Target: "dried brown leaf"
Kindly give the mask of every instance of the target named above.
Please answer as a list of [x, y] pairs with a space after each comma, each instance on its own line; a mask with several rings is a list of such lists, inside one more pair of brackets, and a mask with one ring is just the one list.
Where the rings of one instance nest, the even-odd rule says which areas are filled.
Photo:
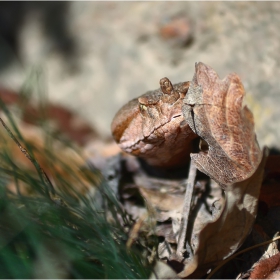
[[195, 163], [198, 169], [205, 173], [215, 180], [224, 185], [244, 180], [252, 175], [261, 161], [261, 152], [255, 136], [254, 129], [253, 115], [247, 107], [242, 107], [242, 102], [244, 95], [244, 89], [239, 77], [235, 74], [231, 74], [222, 80], [218, 76], [212, 68], [202, 63], [196, 64], [196, 72], [190, 86], [188, 93], [184, 99], [183, 110], [184, 117], [194, 132], [207, 142], [209, 146], [208, 152], [201, 152], [198, 154], [192, 154], [191, 158]]
[[139, 189], [141, 194], [145, 199], [147, 201], [156, 209], [160, 210], [161, 211], [171, 211], [178, 210], [179, 212], [182, 210], [184, 198], [182, 194], [182, 192], [174, 193], [173, 193], [169, 191], [161, 191], [161, 189], [151, 189], [145, 188], [140, 186]]
[[258, 264], [251, 273], [249, 280], [250, 279], [279, 279], [280, 277], [280, 253], [277, 254], [259, 262]]
[[[256, 216], [259, 192], [262, 179], [266, 155], [264, 155], [263, 159], [258, 168], [252, 176], [243, 181], [228, 185], [225, 194], [225, 204], [221, 214], [217, 216], [200, 231], [196, 237], [198, 241], [197, 246], [193, 246], [194, 252], [194, 258], [189, 261], [186, 265], [184, 271], [179, 274], [180, 277], [187, 277], [197, 269], [196, 273], [199, 273], [199, 278], [211, 267], [215, 265], [235, 252], [242, 244], [250, 231]], [[192, 239], [196, 238], [193, 234]]]
[[241, 245], [250, 231], [256, 215], [258, 199], [267, 153], [265, 149], [263, 157], [258, 145], [254, 131], [253, 116], [247, 107], [242, 107], [242, 101], [244, 94], [244, 89], [239, 78], [236, 74], [231, 74], [221, 81], [213, 69], [200, 62], [196, 66], [196, 71], [188, 93], [184, 101], [183, 112], [186, 120], [190, 126], [208, 145], [208, 151], [202, 151], [198, 154], [192, 154], [191, 157], [198, 169], [213, 178], [225, 191], [225, 201], [218, 215], [213, 216], [211, 221], [198, 230], [201, 225], [195, 222], [191, 239], [191, 244], [194, 253], [193, 257], [187, 260], [184, 270], [178, 275], [182, 277], [201, 277], [211, 267], [235, 252]]
[[[182, 188], [180, 188], [180, 184], [182, 187], [182, 182], [175, 180], [167, 180], [144, 177], [145, 176], [135, 176], [134, 178], [139, 188], [140, 193], [145, 200], [147, 205], [152, 209], [156, 219], [159, 222], [165, 222], [168, 220], [172, 220], [172, 236], [174, 236], [177, 242], [181, 218], [184, 199]], [[170, 233], [168, 230], [164, 235], [169, 240]], [[178, 186], [174, 187], [175, 183]]]

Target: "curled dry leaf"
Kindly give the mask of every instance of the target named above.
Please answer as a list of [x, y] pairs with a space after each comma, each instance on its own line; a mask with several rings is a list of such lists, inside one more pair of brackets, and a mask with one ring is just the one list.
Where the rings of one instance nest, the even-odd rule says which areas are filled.
[[178, 275], [182, 277], [201, 277], [211, 267], [235, 252], [241, 245], [250, 231], [256, 215], [259, 192], [261, 184], [267, 151], [265, 149], [263, 158], [258, 145], [254, 131], [253, 116], [247, 107], [242, 107], [242, 101], [244, 94], [244, 89], [240, 80], [236, 74], [231, 74], [221, 81], [213, 69], [200, 62], [196, 66], [196, 71], [188, 93], [184, 101], [183, 108], [184, 117], [190, 126], [208, 145], [208, 151], [202, 151], [198, 154], [192, 154], [191, 157], [198, 169], [213, 178], [225, 191], [225, 200], [219, 214], [215, 215], [209, 223], [204, 224], [203, 228], [195, 222], [190, 240], [194, 255], [186, 261], [184, 270]]
[[192, 154], [191, 158], [195, 163], [198, 169], [205, 173], [221, 184], [225, 185], [244, 180], [252, 175], [261, 161], [262, 156], [254, 131], [253, 115], [247, 107], [242, 107], [242, 102], [244, 95], [244, 89], [239, 77], [235, 74], [231, 74], [221, 80], [213, 69], [201, 62], [196, 65], [196, 72], [190, 86], [188, 93], [184, 99], [183, 110], [184, 117], [194, 132], [207, 142], [209, 146], [208, 152], [201, 152], [198, 154]]

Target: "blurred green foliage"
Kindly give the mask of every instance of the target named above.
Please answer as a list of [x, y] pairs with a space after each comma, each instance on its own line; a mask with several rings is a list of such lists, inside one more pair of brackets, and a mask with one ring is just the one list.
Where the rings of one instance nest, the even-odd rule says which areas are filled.
[[[134, 247], [127, 249], [126, 244], [128, 236], [128, 229], [131, 222], [99, 171], [85, 167], [81, 172], [83, 179], [88, 182], [99, 196], [87, 196], [77, 192], [74, 183], [82, 177], [73, 178], [72, 168], [59, 161], [51, 150], [51, 144], [47, 147], [51, 161], [56, 164], [60, 164], [69, 176], [55, 176], [55, 191], [49, 181], [45, 178], [39, 165], [34, 160], [35, 172], [25, 170], [16, 164], [10, 153], [1, 144], [0, 156], [0, 278], [120, 278], [124, 279], [139, 278], [148, 278], [151, 272], [151, 267], [146, 262], [142, 251]], [[1, 105], [2, 109], [8, 120], [7, 126], [13, 129], [16, 138], [27, 150], [33, 159], [32, 147], [28, 146], [4, 104]], [[28, 195], [21, 193], [19, 186], [23, 183], [30, 190]], [[12, 192], [8, 187], [11, 182], [16, 186], [17, 192]], [[1, 125], [1, 134], [7, 133]], [[51, 163], [47, 170], [52, 170]], [[13, 141], [10, 137], [8, 141]]]

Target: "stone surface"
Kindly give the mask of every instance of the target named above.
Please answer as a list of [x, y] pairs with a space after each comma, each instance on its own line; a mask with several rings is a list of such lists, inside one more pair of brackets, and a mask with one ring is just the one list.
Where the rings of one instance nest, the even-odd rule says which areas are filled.
[[[68, 106], [87, 118], [104, 136], [110, 135], [110, 123], [117, 110], [125, 103], [132, 98], [159, 87], [159, 80], [163, 77], [167, 77], [174, 83], [193, 79], [194, 63], [201, 61], [215, 69], [221, 78], [232, 72], [236, 72], [241, 78], [247, 93], [246, 102], [254, 114], [258, 138], [261, 145], [280, 147], [279, 111], [278, 106], [280, 99], [280, 66], [280, 16], [280, 2], [79, 2], [69, 2], [60, 8], [64, 12], [55, 17], [56, 6], [49, 10], [47, 4], [43, 7], [23, 6], [25, 13], [17, 34], [19, 48], [11, 63], [2, 65], [0, 75], [0, 84], [16, 90], [29, 83], [36, 89], [37, 85], [30, 73], [42, 70], [43, 86], [52, 101]], [[0, 61], [14, 52], [1, 38], [0, 43]], [[180, 20], [178, 36], [170, 31], [174, 36], [164, 36], [169, 22], [173, 30], [178, 18], [186, 18], [185, 22]], [[55, 39], [49, 40], [52, 28], [62, 34]], [[46, 20], [44, 9], [48, 11], [49, 20]], [[61, 46], [68, 51], [65, 55], [61, 50]], [[54, 1], [51, 5], [63, 5]]]

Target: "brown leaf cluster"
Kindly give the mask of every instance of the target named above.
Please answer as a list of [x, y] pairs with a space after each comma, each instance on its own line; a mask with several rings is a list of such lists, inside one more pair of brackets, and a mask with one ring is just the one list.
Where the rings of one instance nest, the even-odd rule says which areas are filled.
[[245, 92], [239, 77], [235, 74], [231, 74], [222, 80], [218, 76], [212, 68], [202, 63], [196, 64], [195, 74], [187, 95], [186, 95], [182, 109], [186, 120], [195, 133], [197, 134], [208, 143], [210, 149], [206, 152], [202, 151], [198, 154], [194, 154], [190, 157], [195, 161], [197, 168], [211, 177], [220, 183], [224, 185], [244, 180], [250, 176], [255, 170], [259, 164], [262, 157], [260, 149], [254, 131], [254, 127], [253, 116], [247, 106], [242, 107], [242, 102]]
[[246, 106], [242, 107], [242, 102], [245, 92], [239, 77], [234, 73], [221, 80], [212, 68], [202, 63], [197, 63], [195, 69], [195, 74], [182, 108], [185, 119], [196, 134], [200, 136], [207, 144], [207, 148], [196, 154], [191, 154], [191, 158], [195, 163], [198, 169], [216, 181], [225, 191], [225, 201], [220, 213], [216, 216], [199, 231], [194, 235], [196, 223], [191, 237], [198, 240], [193, 248], [194, 252], [194, 257], [187, 261], [184, 269], [178, 276], [185, 277], [190, 275], [200, 277], [211, 267], [232, 254], [241, 246], [251, 229], [256, 216], [258, 200], [263, 174], [267, 151], [262, 155], [254, 131], [254, 123], [252, 114]]

